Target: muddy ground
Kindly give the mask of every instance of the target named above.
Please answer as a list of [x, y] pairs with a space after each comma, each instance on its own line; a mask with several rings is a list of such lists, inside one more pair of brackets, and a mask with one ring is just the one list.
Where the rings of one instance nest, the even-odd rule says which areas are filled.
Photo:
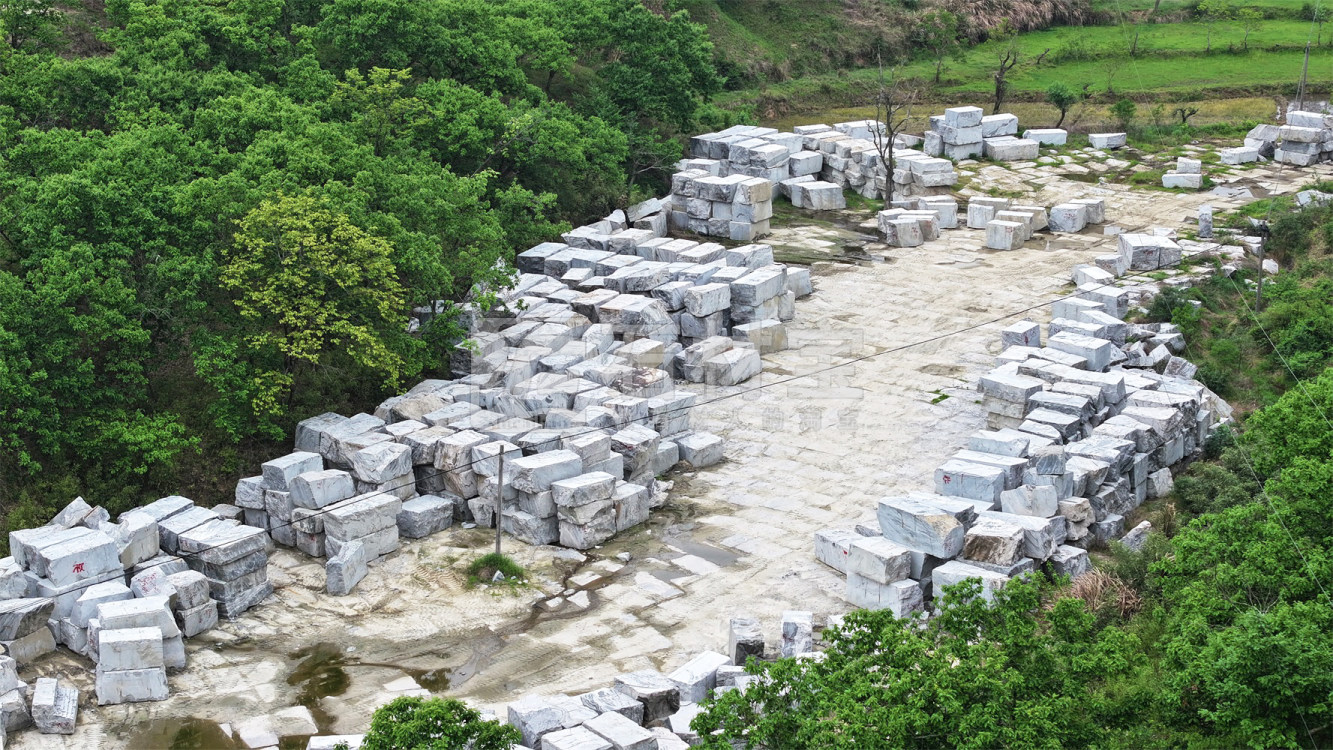
[[[189, 668], [170, 678], [171, 698], [161, 703], [93, 707], [90, 664], [63, 651], [24, 671], [24, 679], [57, 673], [74, 677], [84, 696], [76, 735], [58, 738], [25, 731], [9, 738], [13, 748], [227, 748], [231, 723], [297, 705], [309, 707], [322, 734], [364, 732], [376, 705], [414, 690], [459, 697], [494, 710], [527, 693], [577, 693], [606, 686], [617, 673], [645, 668], [671, 670], [702, 649], [722, 649], [726, 619], [744, 613], [760, 617], [771, 641], [776, 641], [783, 609], [812, 610], [819, 625], [829, 614], [845, 612], [841, 576], [813, 560], [812, 533], [822, 528], [871, 518], [875, 500], [887, 493], [928, 488], [935, 467], [985, 421], [972, 384], [999, 351], [998, 330], [1019, 319], [1049, 320], [1047, 303], [1070, 290], [1071, 267], [1114, 250], [1116, 239], [1095, 226], [1078, 235], [1040, 235], [1015, 253], [981, 250], [983, 232], [956, 229], [918, 249], [891, 249], [874, 242], [873, 213], [794, 216], [768, 240], [788, 261], [813, 261], [816, 294], [798, 303], [787, 351], [765, 357], [764, 374], [739, 387], [701, 390], [695, 425], [727, 439], [726, 461], [706, 471], [675, 474], [668, 503], [646, 524], [589, 553], [531, 547], [506, 539], [506, 548], [534, 573], [531, 586], [467, 589], [462, 567], [490, 549], [491, 531], [456, 529], [410, 545], [378, 564], [351, 597], [325, 596], [323, 565], [290, 550], [274, 553], [270, 572], [277, 594], [239, 619], [189, 641]], [[1080, 176], [1117, 170], [1102, 156], [1057, 165], [971, 166], [963, 194], [1013, 194], [1046, 207], [1081, 195], [1106, 197], [1108, 224], [1130, 231], [1157, 226], [1188, 230], [1201, 203], [1228, 210], [1248, 198], [1173, 193], [1096, 183]], [[1223, 178], [1258, 195], [1296, 191], [1317, 172], [1264, 167]], [[283, 747], [304, 747], [303, 736], [289, 736]]]

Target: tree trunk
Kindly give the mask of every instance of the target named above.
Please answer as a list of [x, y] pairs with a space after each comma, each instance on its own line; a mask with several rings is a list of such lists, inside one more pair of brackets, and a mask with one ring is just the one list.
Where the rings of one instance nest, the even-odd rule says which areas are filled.
[[1139, 31], [1136, 27], [1135, 35], [1132, 44], [1130, 52], [1131, 58], [1136, 57], [1137, 53], [1137, 46], [1139, 38]]
[[1057, 122], [1054, 127], [1058, 129], [1060, 128], [1066, 116], [1067, 109], [1060, 109], [1060, 116]]

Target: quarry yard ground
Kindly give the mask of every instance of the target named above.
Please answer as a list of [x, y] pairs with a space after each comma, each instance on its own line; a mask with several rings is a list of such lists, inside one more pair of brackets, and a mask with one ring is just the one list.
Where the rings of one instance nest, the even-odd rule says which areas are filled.
[[[135, 747], [229, 747], [222, 724], [302, 705], [311, 709], [321, 734], [364, 732], [375, 707], [399, 694], [425, 690], [497, 710], [525, 694], [578, 693], [607, 686], [618, 673], [647, 668], [670, 671], [703, 649], [723, 650], [725, 621], [743, 613], [761, 618], [769, 643], [778, 642], [780, 614], [789, 608], [816, 612], [816, 625], [851, 608], [842, 599], [843, 577], [814, 560], [812, 535], [819, 529], [872, 520], [875, 501], [886, 494], [930, 488], [934, 469], [985, 422], [972, 384], [999, 351], [999, 329], [1020, 319], [1049, 320], [1049, 302], [1070, 291], [1071, 268], [1115, 249], [1115, 237], [1092, 225], [1080, 235], [1039, 234], [1016, 252], [982, 250], [983, 232], [959, 228], [917, 249], [888, 248], [875, 242], [872, 212], [846, 212], [828, 215], [785, 214], [768, 241], [781, 259], [814, 261], [815, 295], [799, 301], [787, 351], [766, 356], [764, 374], [736, 388], [702, 389], [694, 425], [725, 437], [726, 462], [705, 471], [674, 473], [668, 502], [646, 524], [581, 557], [569, 550], [528, 547], [507, 538], [504, 545], [532, 574], [531, 586], [467, 589], [462, 571], [467, 561], [490, 550], [492, 531], [456, 529], [410, 544], [375, 567], [350, 597], [326, 596], [322, 563], [286, 549], [270, 560], [276, 595], [239, 619], [189, 641], [189, 668], [170, 678], [171, 697], [165, 702], [88, 707], [94, 677], [86, 662], [61, 652], [25, 672], [24, 679], [61, 672], [74, 677], [85, 699], [76, 734], [66, 738], [23, 731], [10, 739], [13, 748]], [[1108, 224], [1132, 231], [1158, 226], [1189, 232], [1200, 204], [1231, 210], [1252, 198], [1170, 192], [1094, 181], [1129, 164], [1125, 154], [1048, 165], [973, 165], [961, 196], [1001, 194], [1046, 207], [1082, 196], [1106, 198]], [[1326, 167], [1300, 170], [1270, 164], [1213, 178], [1222, 186], [1249, 188], [1255, 197], [1291, 193], [1333, 171]], [[283, 746], [305, 747], [294, 735]]]

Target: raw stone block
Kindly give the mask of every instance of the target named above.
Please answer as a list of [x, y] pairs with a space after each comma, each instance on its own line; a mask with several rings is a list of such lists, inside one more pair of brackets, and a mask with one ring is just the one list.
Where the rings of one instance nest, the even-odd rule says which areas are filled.
[[351, 593], [368, 572], [366, 549], [360, 541], [352, 541], [343, 545], [335, 555], [329, 558], [326, 564], [326, 588], [329, 594], [335, 596], [345, 596]]
[[160, 667], [147, 669], [112, 671], [106, 671], [98, 668], [96, 682], [96, 692], [98, 705], [109, 705], [133, 702], [156, 701], [165, 700], [168, 696], [168, 690], [165, 669]]
[[734, 617], [729, 621], [728, 636], [728, 654], [733, 664], [740, 666], [745, 664], [749, 656], [763, 658], [764, 646], [764, 641], [759, 621], [751, 617]]
[[956, 557], [962, 550], [965, 532], [963, 524], [952, 514], [945, 510], [917, 499], [905, 497], [891, 497], [881, 500], [878, 505], [877, 515], [883, 536], [908, 548], [943, 558]]
[[643, 723], [650, 723], [664, 719], [679, 710], [680, 706], [679, 690], [676, 684], [656, 670], [643, 670], [614, 678], [615, 689], [639, 701], [643, 707]]
[[74, 734], [78, 708], [78, 689], [55, 678], [37, 678], [32, 698], [31, 713], [32, 719], [40, 733], [69, 735]]
[[691, 659], [667, 677], [678, 686], [681, 703], [699, 703], [705, 700], [710, 692], [716, 687], [716, 674], [719, 667], [732, 664], [729, 658], [713, 651], [706, 651]]

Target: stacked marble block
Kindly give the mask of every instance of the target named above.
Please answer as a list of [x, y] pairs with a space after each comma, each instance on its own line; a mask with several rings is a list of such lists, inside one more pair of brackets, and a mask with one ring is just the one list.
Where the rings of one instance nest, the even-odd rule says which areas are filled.
[[[924, 133], [922, 152], [933, 157], [942, 157], [955, 161], [981, 156], [984, 151], [983, 111], [977, 106], [946, 108], [944, 115], [930, 116], [930, 129]], [[991, 126], [996, 136], [1002, 136], [1007, 129], [1007, 125], [1003, 127]], [[1017, 118], [1013, 122], [1011, 135], [1017, 132]]]
[[986, 230], [985, 247], [996, 250], [1014, 250], [1030, 239], [1037, 231], [1048, 230], [1054, 232], [1078, 232], [1090, 223], [1101, 223], [1105, 221], [1105, 201], [1098, 198], [1081, 198], [1053, 207], [1048, 211], [1042, 206], [1020, 205], [1004, 198], [973, 197], [968, 202], [967, 227]]
[[[580, 695], [527, 696], [507, 706], [507, 721], [522, 734], [522, 746], [550, 750], [682, 750], [702, 742], [690, 725], [706, 700], [733, 690], [744, 690], [758, 677], [746, 673], [745, 664], [750, 657], [764, 659], [766, 643], [759, 620], [744, 615], [728, 620], [726, 654], [708, 650], [695, 656], [670, 673], [649, 669], [616, 676], [612, 687], [598, 689]], [[815, 659], [812, 612], [788, 611], [782, 615], [780, 646], [772, 656]]]
[[[675, 387], [676, 380], [723, 386], [738, 385], [762, 370], [761, 354], [786, 348], [784, 320], [793, 319], [795, 298], [812, 293], [809, 271], [774, 264], [771, 246], [732, 247], [652, 236], [648, 230], [622, 230], [608, 236], [592, 231], [565, 235], [574, 245], [547, 242], [517, 256], [521, 275], [494, 310], [471, 318], [472, 337], [451, 359], [454, 380], [429, 380], [383, 403], [374, 413], [346, 417], [328, 412], [301, 422], [296, 432], [296, 452], [263, 464], [263, 474], [239, 481], [235, 501], [253, 524], [264, 524], [275, 541], [327, 560], [329, 591], [349, 593], [372, 561], [397, 549], [401, 537], [422, 538], [462, 521], [494, 525], [500, 456], [505, 456], [504, 508], [497, 522], [512, 535], [534, 544], [563, 543], [583, 549], [642, 521], [661, 493], [654, 492], [654, 477], [682, 460], [699, 469], [722, 460], [722, 439], [690, 428], [689, 413], [696, 395]], [[552, 485], [579, 478], [586, 486]]]
[[956, 200], [949, 196], [921, 197], [914, 202], [917, 208], [894, 208], [877, 213], [877, 224], [887, 243], [897, 247], [915, 247], [940, 237], [941, 230], [958, 228], [958, 208]]
[[[46, 526], [11, 532], [10, 543], [14, 556], [0, 561], [0, 588], [5, 596], [0, 602], [0, 638], [12, 656], [24, 665], [60, 645], [96, 660], [96, 648], [90, 644], [90, 622], [97, 614], [87, 603], [98, 596], [131, 597], [164, 596], [169, 603], [168, 612], [186, 636], [192, 636], [216, 626], [220, 604], [231, 617], [243, 609], [224, 583], [207, 577], [208, 561], [237, 549], [217, 534], [225, 531], [228, 538], [259, 534], [259, 530], [241, 526], [234, 520], [223, 520], [216, 512], [195, 507], [189, 499], [171, 496], [121, 515], [119, 523], [110, 523], [107, 511], [76, 498]], [[260, 543], [260, 562], [266, 565], [267, 553]], [[180, 522], [186, 509], [191, 510], [188, 525]], [[246, 607], [258, 600], [247, 600]]]
[[667, 200], [671, 208], [671, 226], [676, 229], [687, 230], [697, 234], [747, 242], [770, 233], [770, 221], [772, 214], [773, 185], [765, 178], [734, 174], [718, 176], [702, 169], [689, 169], [672, 176], [672, 193]]
[[1178, 157], [1175, 171], [1170, 171], [1163, 174], [1162, 183], [1164, 187], [1171, 188], [1201, 189], [1203, 176], [1201, 160], [1184, 157]]
[[1225, 405], [1193, 378], [1195, 367], [1177, 355], [1185, 341], [1171, 326], [1135, 326], [1123, 322], [1128, 294], [1094, 282], [1101, 269], [1084, 266], [1095, 278], [1082, 277], [1078, 296], [1056, 302], [1044, 347], [1039, 325], [1025, 321], [1005, 329], [996, 368], [981, 378], [979, 385], [988, 426], [935, 472], [934, 490], [883, 499], [877, 510], [878, 528], [830, 529], [815, 534], [816, 557], [847, 575], [846, 599], [860, 607], [889, 609], [902, 616], [918, 610], [943, 587], [970, 578], [980, 579], [986, 599], [1015, 576], [1036, 572], [1076, 577], [1089, 569], [1087, 546], [1117, 538], [1124, 532], [1124, 516], [1148, 499], [1170, 492], [1172, 468], [1196, 456]]
[[1245, 157], [1245, 161], [1254, 161], [1260, 157], [1271, 158], [1281, 163], [1297, 166], [1309, 166], [1328, 159], [1333, 150], [1333, 115], [1314, 112], [1295, 111], [1287, 113], [1285, 125], [1258, 125], [1249, 132], [1244, 141], [1244, 148], [1255, 150], [1254, 158], [1250, 160], [1248, 151], [1242, 152], [1233, 150], [1234, 158]]

